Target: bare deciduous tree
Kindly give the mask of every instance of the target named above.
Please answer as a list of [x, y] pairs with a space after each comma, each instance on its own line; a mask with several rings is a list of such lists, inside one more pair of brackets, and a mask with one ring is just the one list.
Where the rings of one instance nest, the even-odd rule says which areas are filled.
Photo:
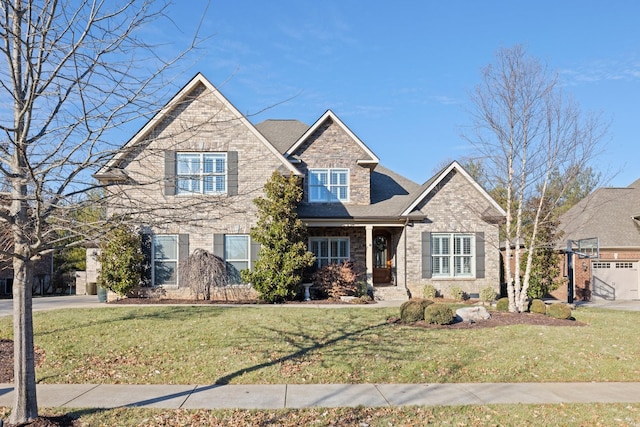
[[[607, 128], [597, 115], [586, 115], [581, 112], [576, 103], [562, 93], [557, 75], [550, 72], [537, 60], [529, 56], [522, 45], [498, 50], [495, 63], [484, 68], [482, 81], [472, 95], [475, 134], [467, 136], [480, 153], [489, 179], [502, 195], [506, 216], [502, 237], [506, 241], [504, 263], [510, 312], [526, 310], [527, 292], [540, 226], [550, 219], [553, 212], [548, 206], [557, 206], [595, 156]], [[563, 175], [561, 186], [551, 193], [549, 186], [554, 174]], [[529, 215], [525, 215], [526, 204], [535, 199], [536, 203]], [[521, 256], [525, 257], [523, 270], [521, 266]], [[523, 223], [527, 216], [531, 224]], [[518, 249], [524, 244], [524, 251]]]
[[[161, 96], [148, 97], [153, 92], [168, 86], [169, 81], [161, 81], [167, 68], [183, 54], [172, 54], [170, 60], [164, 60], [158, 49], [140, 39], [138, 35], [148, 23], [163, 16], [168, 3], [163, 0], [73, 1], [43, 0], [0, 0], [0, 53], [4, 60], [0, 70], [0, 98], [6, 102], [0, 107], [0, 185], [9, 191], [3, 196], [0, 217], [3, 227], [10, 231], [11, 246], [4, 252], [13, 262], [15, 398], [10, 422], [17, 424], [26, 422], [38, 416], [34, 363], [31, 286], [34, 260], [51, 249], [105, 232], [105, 222], [80, 225], [74, 212], [82, 209], [82, 194], [95, 187], [90, 174], [114, 154], [121, 141], [112, 132], [156, 109], [153, 105]], [[84, 198], [84, 203], [95, 204], [95, 200]]]

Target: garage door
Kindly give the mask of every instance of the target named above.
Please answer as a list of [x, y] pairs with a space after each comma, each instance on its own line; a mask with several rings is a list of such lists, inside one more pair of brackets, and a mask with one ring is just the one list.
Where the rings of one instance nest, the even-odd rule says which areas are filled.
[[609, 261], [605, 262], [599, 261], [595, 261], [591, 263], [592, 279], [592, 299], [597, 300], [629, 300], [638, 299], [639, 295], [638, 291], [639, 283], [638, 262], [620, 261]]

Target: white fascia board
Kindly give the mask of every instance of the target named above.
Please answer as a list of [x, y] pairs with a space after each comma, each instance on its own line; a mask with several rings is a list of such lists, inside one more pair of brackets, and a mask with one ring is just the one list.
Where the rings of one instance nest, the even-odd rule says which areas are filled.
[[304, 142], [308, 137], [316, 131], [318, 127], [324, 123], [326, 119], [330, 118], [344, 130], [351, 139], [355, 141], [358, 146], [371, 158], [358, 160], [358, 163], [369, 164], [379, 164], [379, 158], [340, 120], [331, 110], [327, 110], [289, 149], [285, 154], [287, 157], [292, 155]]
[[433, 183], [425, 189], [401, 215], [406, 216], [410, 214], [417, 206], [434, 188], [438, 186], [443, 179], [454, 169], [466, 178], [483, 197], [502, 215], [506, 215], [506, 212], [460, 165], [457, 161], [454, 161], [445, 169], [441, 173]]
[[258, 138], [280, 161], [289, 171], [298, 176], [302, 176], [301, 172], [290, 163], [246, 118], [237, 109], [202, 73], [198, 73], [195, 77], [190, 80], [170, 101], [156, 113], [152, 119], [142, 128], [100, 169], [96, 175], [100, 175], [110, 169], [120, 158], [126, 154], [128, 148], [137, 144], [144, 139], [165, 116], [192, 91], [195, 86], [201, 83], [209, 90]]

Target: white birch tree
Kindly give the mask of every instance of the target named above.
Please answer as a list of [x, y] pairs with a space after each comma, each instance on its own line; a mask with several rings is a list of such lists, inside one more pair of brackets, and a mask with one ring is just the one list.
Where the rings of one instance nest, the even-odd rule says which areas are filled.
[[[540, 244], [538, 236], [541, 224], [551, 219], [553, 211], [549, 206], [557, 206], [575, 182], [594, 159], [607, 127], [597, 115], [582, 113], [575, 102], [563, 94], [557, 75], [551, 72], [536, 59], [528, 55], [524, 46], [499, 49], [494, 63], [483, 70], [482, 80], [471, 96], [474, 133], [466, 136], [475, 146], [492, 183], [505, 198], [501, 202], [507, 214], [501, 235], [505, 245], [504, 267], [510, 311], [521, 312], [527, 309], [527, 293], [536, 245]], [[550, 182], [557, 173], [564, 177], [561, 188], [549, 191]], [[532, 200], [537, 201], [532, 212], [525, 212], [526, 206]]]
[[[69, 212], [83, 208], [76, 203], [83, 193], [92, 190], [91, 173], [108, 158], [122, 141], [113, 137], [114, 130], [158, 109], [153, 104], [162, 98], [156, 91], [168, 85], [165, 72], [182, 53], [168, 55], [171, 59], [165, 60], [159, 49], [141, 38], [141, 33], [151, 21], [163, 17], [168, 3], [162, 0], [0, 0], [0, 54], [3, 60], [0, 66], [0, 179], [8, 191], [3, 197], [0, 212], [1, 226], [10, 231], [11, 246], [4, 253], [13, 259], [14, 278], [13, 293], [14, 315], [14, 383], [15, 397], [10, 423], [24, 423], [37, 417], [31, 289], [34, 261], [42, 254], [75, 239], [104, 231], [104, 223], [80, 226]], [[57, 240], [61, 234], [68, 240]]]

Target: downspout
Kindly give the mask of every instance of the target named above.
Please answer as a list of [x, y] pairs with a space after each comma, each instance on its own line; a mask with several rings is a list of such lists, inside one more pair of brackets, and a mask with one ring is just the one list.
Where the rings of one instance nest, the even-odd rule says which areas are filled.
[[407, 227], [409, 220], [408, 216], [405, 221], [404, 228], [403, 227], [404, 245], [404, 285], [405, 289], [408, 289], [407, 284]]

